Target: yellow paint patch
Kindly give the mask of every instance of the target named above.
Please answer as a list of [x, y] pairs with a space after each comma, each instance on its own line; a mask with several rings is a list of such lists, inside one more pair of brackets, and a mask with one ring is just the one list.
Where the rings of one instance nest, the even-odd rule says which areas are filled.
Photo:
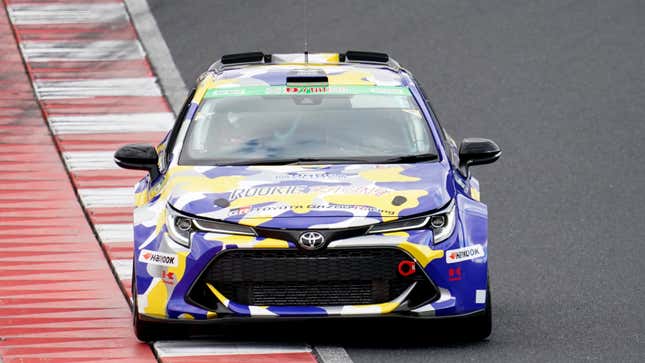
[[470, 188], [470, 193], [473, 200], [480, 201], [480, 194], [479, 190], [473, 187]]
[[174, 176], [169, 176], [171, 182], [167, 184], [164, 193], [169, 193], [176, 187], [181, 187], [183, 191], [189, 192], [210, 193], [223, 193], [235, 189], [240, 181], [244, 180], [245, 176], [224, 176], [211, 179], [205, 176], [193, 175], [187, 175], [185, 176], [178, 175]]
[[361, 313], [371, 313], [369, 312], [375, 313], [378, 311], [383, 314], [387, 314], [397, 308], [401, 304], [398, 302], [388, 302], [379, 304], [355, 305], [351, 305], [351, 311], [354, 313], [361, 310]]
[[208, 76], [201, 81], [196, 90], [192, 101], [198, 104], [201, 102], [207, 90], [213, 86], [213, 82], [212, 77], [208, 75]]
[[239, 221], [240, 224], [254, 227], [262, 224], [271, 220], [273, 218], [269, 217], [264, 217], [266, 218], [244, 218]]
[[339, 61], [339, 56], [338, 54], [334, 54], [328, 57], [327, 57], [326, 61], [332, 63], [338, 63]]
[[359, 173], [362, 178], [375, 182], [410, 182], [419, 181], [421, 178], [402, 175], [401, 172], [405, 169], [399, 166], [394, 166], [387, 168], [375, 168], [366, 170]]
[[384, 314], [389, 313], [396, 309], [400, 304], [397, 302], [387, 302], [389, 303], [384, 303], [380, 304], [381, 312]]
[[409, 237], [409, 233], [402, 231], [398, 231], [396, 232], [391, 232], [383, 233], [384, 236], [395, 236], [402, 237], [405, 239], [407, 239]]
[[143, 191], [136, 193], [135, 194], [134, 203], [136, 207], [140, 207], [143, 206], [148, 203], [149, 199], [147, 190], [143, 190]]
[[147, 299], [148, 303], [144, 310], [144, 314], [149, 315], [161, 317], [167, 317], [166, 308], [168, 300], [168, 291], [166, 285], [159, 279], [147, 295]]
[[179, 188], [183, 191], [187, 192], [204, 193], [223, 193], [235, 189], [238, 185], [240, 181], [244, 180], [245, 176], [224, 176], [212, 179], [200, 174], [195, 171], [193, 167], [181, 166], [174, 166], [169, 169], [165, 175], [164, 180], [155, 187], [150, 193], [149, 198], [152, 198], [161, 193], [160, 198], [167, 200], [175, 188]]
[[[330, 203], [339, 204], [360, 205], [376, 208], [381, 210], [382, 218], [383, 222], [395, 220], [403, 209], [413, 208], [419, 205], [418, 199], [422, 196], [427, 195], [427, 191], [421, 190], [410, 190], [406, 191], [399, 191], [387, 193], [377, 198], [372, 197], [369, 195], [330, 195], [323, 198]], [[398, 196], [402, 196], [406, 198], [406, 200], [403, 204], [396, 206], [392, 204], [392, 200]]]
[[288, 242], [280, 240], [268, 238], [257, 242], [256, 236], [230, 235], [215, 235], [207, 234], [205, 237], [206, 240], [223, 242], [221, 243], [226, 244], [232, 244], [236, 245], [240, 248], [289, 248]]
[[399, 247], [404, 250], [411, 254], [419, 263], [424, 268], [433, 260], [444, 257], [444, 250], [433, 250], [428, 246], [411, 243], [406, 241], [399, 244]]
[[212, 284], [208, 283], [206, 283], [207, 286], [211, 291], [218, 299], [218, 300], [226, 306], [228, 307], [229, 303], [229, 300], [220, 293]]
[[179, 319], [192, 320], [196, 319], [191, 314], [185, 313], [183, 313], [178, 316]]
[[274, 239], [266, 239], [256, 243], [253, 247], [256, 248], [289, 248], [289, 246], [288, 242], [280, 240]]
[[164, 143], [160, 143], [162, 144], [159, 144], [156, 148], [157, 153], [159, 154], [165, 150], [167, 145]]
[[217, 317], [217, 313], [213, 311], [207, 311], [206, 315], [207, 319], [212, 319]]
[[[283, 204], [289, 205], [291, 210], [295, 213], [303, 214], [309, 212], [309, 208], [306, 207], [313, 203], [314, 199], [320, 195], [317, 193], [303, 193], [301, 194], [279, 195], [280, 196], [272, 195], [266, 195], [238, 198], [231, 202], [231, 208], [234, 208], [259, 204], [279, 202]], [[244, 218], [240, 223], [247, 224], [248, 219]]]
[[239, 80], [237, 79], [219, 79], [213, 81], [211, 88], [219, 88], [229, 86], [235, 84], [239, 84]]
[[332, 74], [328, 75], [328, 81], [329, 85], [377, 85], [373, 82], [365, 80], [371, 76], [373, 76], [369, 73], [360, 71], [350, 70], [345, 72], [337, 74]]
[[251, 243], [255, 241], [255, 236], [233, 235], [228, 235], [210, 234], [210, 233], [205, 235], [205, 239], [211, 241], [218, 241], [224, 244], [235, 244], [239, 245], [240, 244]]

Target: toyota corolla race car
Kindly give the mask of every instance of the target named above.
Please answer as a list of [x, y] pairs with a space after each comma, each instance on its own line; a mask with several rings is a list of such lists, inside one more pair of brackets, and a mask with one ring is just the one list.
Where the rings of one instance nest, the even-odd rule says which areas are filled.
[[384, 53], [349, 51], [345, 53], [306, 54], [265, 54], [258, 52], [224, 56], [201, 75], [171, 131], [158, 146], [126, 145], [115, 153], [115, 162], [122, 167], [150, 172], [135, 186], [133, 295], [135, 331], [139, 339], [147, 341], [162, 337], [175, 322], [220, 321], [233, 318], [353, 316], [446, 317], [458, 317], [469, 326], [463, 333], [485, 339], [491, 332], [491, 307], [487, 265], [487, 206], [480, 202], [479, 182], [469, 172], [469, 166], [495, 162], [502, 152], [494, 142], [484, 139], [464, 139], [459, 148], [438, 122], [418, 81]]

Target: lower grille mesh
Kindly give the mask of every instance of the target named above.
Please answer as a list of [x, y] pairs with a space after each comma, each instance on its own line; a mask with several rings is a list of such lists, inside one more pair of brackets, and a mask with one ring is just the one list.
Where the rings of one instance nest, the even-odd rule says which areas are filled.
[[330, 249], [312, 252], [293, 249], [287, 250], [229, 250], [214, 259], [200, 278], [191, 294], [199, 295], [199, 290], [205, 289], [205, 284], [210, 283], [227, 298], [237, 303], [247, 305], [298, 306], [312, 305], [317, 306], [355, 305], [374, 304], [390, 301], [401, 295], [415, 281], [428, 282], [427, 278], [420, 272], [408, 277], [403, 277], [398, 274], [397, 267], [400, 261], [411, 259], [404, 251], [391, 248], [371, 248], [369, 249]]

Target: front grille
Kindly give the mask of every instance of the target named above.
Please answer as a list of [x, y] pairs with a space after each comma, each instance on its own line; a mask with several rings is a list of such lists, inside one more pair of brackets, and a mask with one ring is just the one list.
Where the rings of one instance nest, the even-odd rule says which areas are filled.
[[[206, 269], [191, 291], [191, 298], [212, 309], [212, 300], [204, 299], [203, 294], [208, 295], [205, 283], [210, 283], [229, 299], [237, 303], [247, 305], [298, 306], [310, 305], [323, 306], [374, 304], [390, 301], [399, 296], [415, 281], [424, 286], [433, 286], [419, 270], [413, 276], [403, 277], [398, 274], [397, 267], [400, 261], [411, 259], [405, 252], [392, 248], [367, 248], [363, 249], [330, 249], [312, 252], [293, 249], [285, 250], [229, 250], [216, 257]], [[436, 289], [432, 288], [422, 295], [430, 298], [436, 294]]]

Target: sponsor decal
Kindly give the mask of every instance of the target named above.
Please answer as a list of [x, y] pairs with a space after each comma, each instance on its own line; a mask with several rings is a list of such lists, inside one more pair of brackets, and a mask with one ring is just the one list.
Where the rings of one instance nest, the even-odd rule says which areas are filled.
[[289, 94], [307, 94], [328, 93], [329, 91], [329, 87], [285, 87], [285, 92]]
[[169, 272], [165, 270], [163, 270], [162, 273], [162, 280], [165, 284], [170, 285], [174, 285], [175, 283], [176, 278], [174, 272]]
[[323, 194], [351, 194], [364, 195], [381, 196], [387, 193], [391, 192], [391, 189], [375, 186], [366, 186], [344, 185], [318, 185], [309, 187], [309, 192]]
[[141, 250], [138, 261], [143, 263], [164, 266], [171, 266], [175, 267], [178, 265], [177, 256], [176, 254], [170, 254], [148, 250]]
[[334, 180], [345, 179], [350, 176], [345, 174], [334, 173], [315, 171], [302, 171], [300, 172], [292, 172], [285, 175], [279, 175], [274, 178], [277, 180], [296, 180], [300, 179], [313, 180], [319, 179], [320, 180]]
[[390, 210], [386, 210], [374, 207], [361, 205], [337, 204], [328, 204], [289, 205], [278, 205], [258, 207], [247, 206], [243, 207], [230, 209], [228, 216], [240, 216], [244, 215], [249, 216], [254, 216], [261, 215], [264, 213], [279, 212], [283, 212], [291, 210], [297, 211], [300, 210], [309, 210], [324, 211], [329, 210], [352, 211], [358, 211], [358, 210], [378, 213], [384, 216], [395, 216], [397, 212]]
[[458, 267], [454, 268], [449, 268], [448, 274], [449, 276], [448, 280], [451, 281], [460, 281], [462, 277], [462, 274], [461, 267]]
[[260, 187], [246, 188], [236, 189], [232, 191], [229, 198], [231, 201], [243, 198], [274, 195], [283, 195], [302, 194], [307, 191], [307, 186], [301, 185], [293, 185], [291, 186], [276, 186]]
[[446, 251], [446, 263], [455, 263], [474, 259], [484, 257], [485, 255], [482, 245], [474, 245], [470, 246]]
[[243, 206], [245, 207], [234, 208], [230, 209], [228, 216], [236, 216], [243, 215], [247, 214], [251, 212], [252, 208], [251, 206]]
[[389, 215], [393, 216], [396, 215], [396, 212], [391, 210], [386, 210], [379, 208], [369, 206], [361, 205], [336, 204], [312, 204], [307, 206], [309, 209], [316, 210], [361, 210], [371, 212], [376, 212], [382, 215]]
[[316, 185], [312, 186], [306, 185], [289, 185], [287, 186], [269, 186], [245, 188], [234, 189], [230, 194], [229, 200], [232, 201], [243, 198], [279, 195], [308, 194], [308, 193], [323, 194], [353, 194], [360, 195], [381, 196], [392, 191], [391, 189], [375, 186], [333, 185]]
[[480, 289], [476, 290], [475, 302], [478, 304], [484, 304], [486, 301], [486, 290], [478, 290]]
[[411, 93], [407, 87], [391, 86], [329, 86], [317, 85], [315, 86], [252, 86], [228, 88], [213, 88], [208, 90], [205, 94], [204, 98], [217, 98], [247, 96], [270, 95], [286, 95], [284, 96], [297, 95], [328, 94], [341, 95], [372, 94], [384, 94], [392, 96], [410, 96]]

